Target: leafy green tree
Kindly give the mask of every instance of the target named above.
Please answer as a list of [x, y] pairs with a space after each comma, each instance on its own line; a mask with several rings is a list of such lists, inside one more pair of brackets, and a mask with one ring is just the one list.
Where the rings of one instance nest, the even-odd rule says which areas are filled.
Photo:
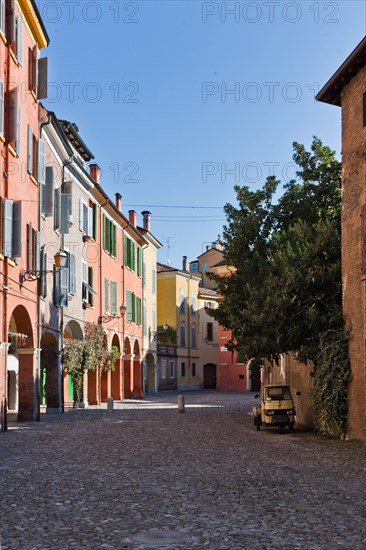
[[115, 362], [118, 356], [118, 348], [114, 347], [109, 351], [107, 344], [107, 338], [101, 326], [91, 323], [87, 323], [84, 332], [84, 340], [67, 340], [64, 349], [64, 365], [67, 371], [73, 378], [75, 393], [75, 397], [74, 406], [79, 406], [81, 399], [81, 394], [84, 374], [86, 370], [96, 371], [98, 376], [98, 383], [99, 401], [101, 401], [101, 381], [102, 373], [114, 370], [115, 366]]
[[[211, 313], [221, 324], [232, 331], [232, 338], [227, 347], [240, 351], [248, 360], [253, 359], [257, 363], [265, 359], [278, 361], [280, 354], [292, 352], [303, 362], [312, 361], [314, 365], [314, 386], [313, 395], [321, 431], [332, 435], [344, 433], [346, 425], [345, 407], [350, 369], [347, 350], [347, 341], [342, 314], [341, 293], [341, 166], [334, 153], [315, 137], [308, 152], [302, 144], [293, 143], [293, 158], [298, 167], [297, 178], [284, 185], [282, 197], [275, 199], [280, 182], [273, 177], [268, 177], [261, 190], [251, 191], [248, 186], [235, 186], [238, 206], [225, 205], [228, 222], [224, 229], [225, 258], [232, 271], [231, 276], [215, 277], [222, 300], [219, 307]], [[338, 346], [337, 361], [326, 368], [333, 370], [319, 396], [319, 371], [324, 367], [326, 343], [329, 339]], [[326, 410], [325, 394], [333, 395], [333, 411]]]

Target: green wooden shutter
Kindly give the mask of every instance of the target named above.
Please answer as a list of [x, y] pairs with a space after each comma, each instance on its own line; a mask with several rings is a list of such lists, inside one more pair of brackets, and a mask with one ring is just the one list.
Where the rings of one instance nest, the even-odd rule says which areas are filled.
[[124, 236], [124, 265], [127, 266], [128, 264], [128, 240], [126, 236]]
[[127, 313], [127, 319], [128, 321], [132, 321], [133, 305], [133, 299], [132, 294], [130, 291], [126, 291]]
[[106, 218], [104, 214], [103, 217], [103, 249], [106, 250]]
[[74, 399], [74, 385], [73, 378], [69, 373], [68, 375], [68, 399], [69, 401], [73, 401]]
[[134, 266], [135, 260], [135, 252], [134, 243], [131, 239], [130, 241], [130, 268], [133, 270], [135, 270], [135, 264]]
[[137, 298], [137, 324], [140, 325], [141, 325], [141, 298]]
[[142, 274], [142, 249], [139, 247], [137, 247], [137, 272], [138, 276], [141, 276]]
[[117, 283], [115, 282], [111, 282], [111, 311], [112, 315], [117, 315]]
[[105, 310], [108, 314], [109, 310], [109, 283], [108, 279], [105, 279]]

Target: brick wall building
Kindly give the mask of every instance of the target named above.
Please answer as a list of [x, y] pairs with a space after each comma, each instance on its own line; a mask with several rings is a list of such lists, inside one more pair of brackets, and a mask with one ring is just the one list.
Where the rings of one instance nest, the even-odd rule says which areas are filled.
[[352, 329], [349, 347], [352, 375], [352, 380], [349, 385], [348, 406], [349, 410], [348, 433], [350, 438], [366, 439], [366, 236], [366, 38], [364, 38], [319, 93], [317, 97], [318, 100], [332, 105], [341, 106], [342, 110], [342, 265], [343, 309], [345, 321]]

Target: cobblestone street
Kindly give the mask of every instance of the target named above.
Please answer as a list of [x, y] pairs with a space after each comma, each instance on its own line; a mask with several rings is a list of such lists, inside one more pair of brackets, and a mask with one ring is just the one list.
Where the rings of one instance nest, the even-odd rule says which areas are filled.
[[1, 550], [138, 549], [298, 549], [365, 549], [366, 456], [365, 447], [358, 443], [326, 440], [300, 428], [291, 433], [279, 434], [276, 429], [256, 431], [248, 412], [254, 402], [253, 394], [186, 393], [186, 414], [177, 414], [177, 393], [167, 392], [140, 402], [118, 403], [113, 413], [98, 409], [71, 411], [61, 417], [49, 417], [37, 424], [12, 425], [7, 434], [0, 434], [1, 454]]

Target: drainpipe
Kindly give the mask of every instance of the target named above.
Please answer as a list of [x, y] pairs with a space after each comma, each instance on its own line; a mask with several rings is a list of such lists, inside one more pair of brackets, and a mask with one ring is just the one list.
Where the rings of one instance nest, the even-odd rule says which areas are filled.
[[[143, 269], [144, 257], [144, 251], [148, 248], [148, 244], [147, 244], [142, 247], [141, 246], [142, 254], [142, 278], [141, 276], [142, 282], [142, 297], [141, 306], [142, 312], [141, 310], [142, 328], [142, 340], [141, 353], [141, 357], [143, 357], [144, 353], [144, 335], [143, 331], [144, 323], [145, 320], [143, 315], [144, 307], [143, 308], [145, 292], [144, 291]], [[144, 366], [144, 362], [142, 362], [142, 394], [144, 397], [145, 393], [145, 383], [144, 370], [145, 372]]]

